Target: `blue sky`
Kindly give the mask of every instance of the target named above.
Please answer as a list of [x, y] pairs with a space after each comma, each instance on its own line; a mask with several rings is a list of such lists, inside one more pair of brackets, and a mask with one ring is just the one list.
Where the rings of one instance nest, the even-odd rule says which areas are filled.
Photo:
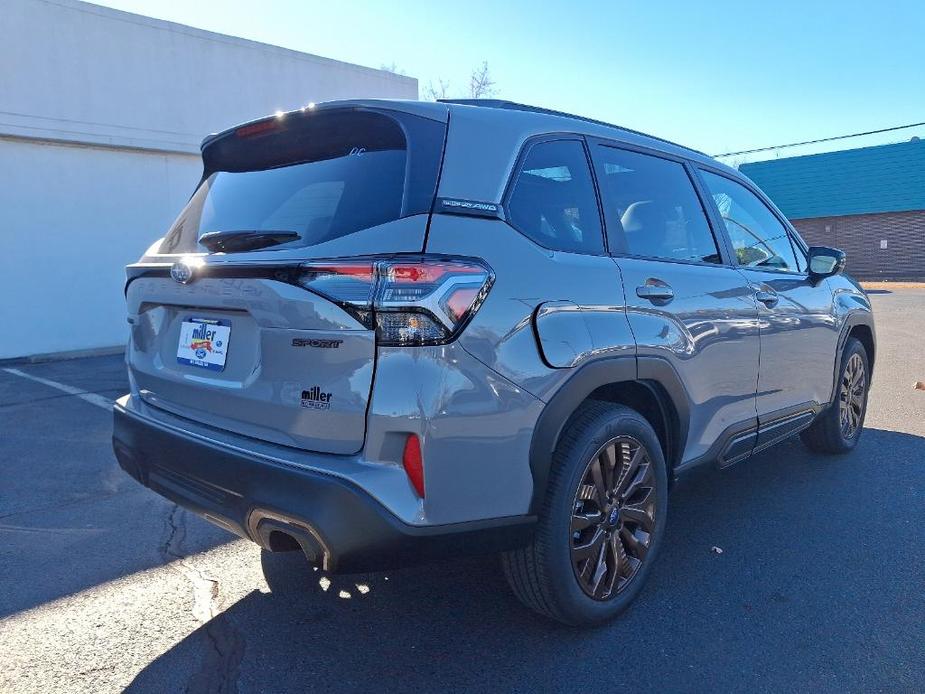
[[[590, 116], [662, 136], [713, 154], [862, 131], [925, 120], [925, 3], [901, 0], [880, 2], [751, 1], [697, 3], [668, 0], [661, 2], [489, 2], [480, 0], [440, 3], [365, 0], [316, 2], [309, 0], [102, 0], [100, 4], [373, 67], [393, 63], [424, 86], [441, 78], [463, 96], [471, 69], [487, 60], [500, 97]], [[899, 141], [915, 135], [925, 138], [925, 127], [827, 145], [784, 150], [781, 156]], [[774, 157], [774, 153], [754, 156], [750, 160]]]

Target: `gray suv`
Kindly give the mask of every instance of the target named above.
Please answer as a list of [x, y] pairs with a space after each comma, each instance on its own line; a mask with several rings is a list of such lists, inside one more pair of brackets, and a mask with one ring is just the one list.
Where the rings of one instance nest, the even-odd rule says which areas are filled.
[[241, 125], [204, 140], [202, 180], [169, 232], [127, 270], [130, 393], [115, 404], [114, 450], [122, 467], [142, 484], [268, 551], [302, 551], [320, 570], [356, 573], [464, 553], [499, 552], [511, 588], [528, 607], [570, 625], [600, 622], [623, 610], [641, 589], [664, 537], [670, 486], [678, 475], [701, 464], [733, 465], [798, 432], [813, 451], [842, 454], [858, 444], [876, 350], [870, 303], [859, 285], [842, 274], [844, 255], [835, 249], [808, 246], [771, 202], [746, 177], [694, 150], [614, 125], [503, 101], [342, 101], [322, 104]]

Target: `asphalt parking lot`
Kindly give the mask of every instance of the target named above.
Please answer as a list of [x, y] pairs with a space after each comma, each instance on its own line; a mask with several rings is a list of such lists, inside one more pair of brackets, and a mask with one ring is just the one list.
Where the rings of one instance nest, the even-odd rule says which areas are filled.
[[311, 570], [296, 554], [262, 557], [259, 549], [171, 505], [121, 473], [111, 453], [108, 402], [128, 389], [120, 356], [0, 367], [0, 691], [83, 691], [410, 691], [459, 690], [514, 691], [923, 691], [925, 673], [925, 393], [911, 390], [912, 381], [925, 379], [925, 289], [875, 292], [879, 351], [865, 434], [857, 450], [842, 459], [813, 456], [794, 440], [723, 472], [704, 468], [683, 479], [672, 496], [666, 544], [650, 581], [632, 609], [619, 621], [594, 630], [574, 630], [549, 623], [527, 611], [510, 594], [494, 557], [442, 563], [383, 574], [329, 578]]

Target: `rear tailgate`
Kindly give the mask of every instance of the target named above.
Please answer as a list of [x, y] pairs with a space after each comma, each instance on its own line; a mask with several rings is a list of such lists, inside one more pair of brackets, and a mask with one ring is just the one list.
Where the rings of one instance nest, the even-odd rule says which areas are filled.
[[[162, 277], [141, 277], [129, 284], [128, 297], [132, 335], [128, 355], [131, 372], [141, 397], [152, 405], [205, 424], [273, 442], [322, 452], [354, 453], [362, 446], [375, 356], [375, 334], [330, 302], [295, 286], [268, 279], [203, 278], [188, 287]], [[199, 336], [194, 334], [198, 326], [206, 326]], [[211, 330], [216, 324], [225, 330]]]
[[[298, 284], [300, 262], [321, 258], [346, 258], [373, 253], [420, 253], [435, 192], [446, 124], [412, 115], [351, 108], [292, 114], [241, 127], [207, 142], [203, 154], [205, 172], [202, 183], [161, 244], [130, 269], [126, 293], [132, 335], [127, 355], [133, 388], [147, 403], [198, 422], [268, 441], [320, 452], [350, 454], [361, 449], [376, 357], [376, 334], [359, 316]], [[225, 239], [220, 247], [202, 246], [208, 244], [218, 235]]]

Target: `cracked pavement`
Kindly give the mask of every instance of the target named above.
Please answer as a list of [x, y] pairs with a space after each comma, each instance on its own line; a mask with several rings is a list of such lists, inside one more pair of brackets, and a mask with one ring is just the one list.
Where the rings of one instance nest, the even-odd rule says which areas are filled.
[[127, 390], [121, 357], [102, 357], [14, 367], [25, 375], [68, 386], [70, 393], [0, 369], [0, 692], [165, 692], [510, 690], [515, 691], [574, 691], [577, 682], [591, 689], [767, 691], [921, 691], [925, 671], [925, 393], [912, 390], [912, 382], [925, 379], [925, 349], [921, 340], [925, 290], [903, 289], [874, 292], [880, 347], [865, 435], [857, 451], [838, 460], [810, 455], [794, 440], [723, 472], [703, 468], [682, 480], [672, 498], [664, 551], [637, 603], [623, 618], [602, 628], [580, 631], [547, 623], [521, 607], [509, 593], [494, 557], [473, 558], [365, 576], [322, 576], [295, 555], [269, 555], [145, 490], [118, 469], [110, 449], [111, 416], [83, 392], [111, 400]]

